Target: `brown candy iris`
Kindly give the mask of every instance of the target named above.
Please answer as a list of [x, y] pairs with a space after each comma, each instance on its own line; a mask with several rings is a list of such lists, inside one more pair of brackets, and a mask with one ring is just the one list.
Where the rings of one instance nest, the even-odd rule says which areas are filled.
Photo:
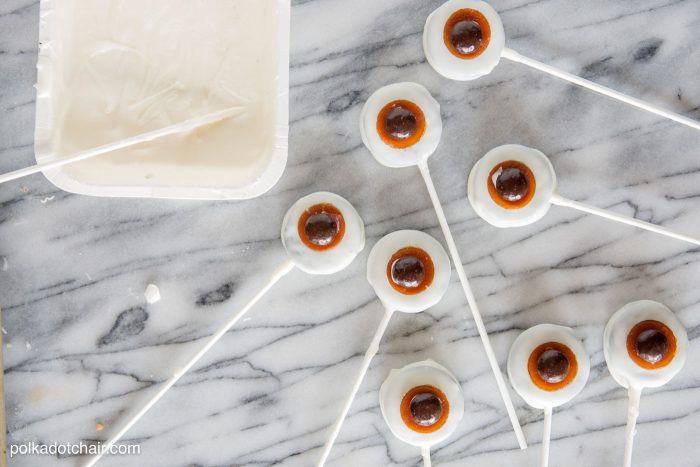
[[404, 422], [408, 427], [414, 431], [421, 433], [430, 433], [436, 431], [443, 426], [448, 417], [449, 409], [449, 403], [443, 392], [433, 386], [427, 385], [416, 387], [407, 392], [403, 398], [401, 404], [401, 415]]
[[414, 103], [406, 100], [397, 100], [391, 102], [382, 108], [378, 115], [377, 124], [377, 130], [380, 137], [385, 144], [398, 149], [404, 149], [414, 145], [421, 139], [425, 132], [426, 128], [425, 116], [422, 110]]
[[527, 205], [532, 199], [536, 190], [536, 181], [533, 173], [526, 165], [521, 162], [512, 160], [500, 163], [493, 168], [489, 175], [489, 179], [487, 183], [489, 193], [493, 200], [499, 205], [507, 209], [518, 209]]
[[548, 383], [553, 384], [559, 383], [565, 379], [569, 372], [570, 364], [568, 359], [565, 354], [555, 349], [548, 349], [540, 355], [537, 361], [537, 371], [541, 379]]
[[677, 345], [675, 336], [670, 328], [661, 322], [653, 320], [648, 320], [641, 322], [634, 326], [628, 335], [627, 340], [627, 349], [630, 356], [639, 366], [648, 369], [655, 369], [664, 367], [670, 363], [675, 355]]
[[415, 295], [427, 289], [432, 283], [434, 276], [434, 264], [428, 253], [421, 249], [416, 247], [406, 247], [393, 254], [387, 265], [387, 277], [393, 288], [401, 293], [409, 295]]
[[439, 420], [442, 414], [442, 404], [439, 398], [434, 393], [428, 392], [420, 393], [413, 397], [409, 405], [411, 417], [415, 423], [421, 426], [432, 426]]
[[339, 209], [328, 203], [321, 203], [308, 208], [301, 216], [298, 223], [298, 232], [300, 237], [305, 245], [313, 250], [321, 251], [330, 249], [334, 247], [342, 240], [345, 230], [345, 224], [343, 216]]
[[572, 350], [566, 345], [556, 342], [548, 342], [537, 347], [531, 354], [528, 361], [528, 371], [531, 379], [535, 385], [542, 389], [549, 391], [554, 391], [562, 388], [570, 384], [577, 374], [578, 367], [576, 358]]
[[489, 44], [491, 36], [491, 32], [489, 23], [485, 16], [476, 9], [461, 9], [452, 14], [445, 25], [444, 32], [444, 42], [452, 54], [462, 59], [472, 59], [478, 57], [485, 51]]

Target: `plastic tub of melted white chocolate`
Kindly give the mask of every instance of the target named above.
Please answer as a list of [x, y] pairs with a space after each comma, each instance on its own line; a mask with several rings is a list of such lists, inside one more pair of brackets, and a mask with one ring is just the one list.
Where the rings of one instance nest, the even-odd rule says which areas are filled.
[[278, 181], [286, 165], [288, 129], [289, 38], [290, 0], [42, 0], [39, 48], [35, 145], [37, 162], [42, 163], [227, 108], [236, 107], [235, 116], [197, 129], [166, 137], [44, 172], [48, 179], [58, 187], [69, 192], [100, 196], [148, 197], [191, 199], [247, 199], [264, 193]]

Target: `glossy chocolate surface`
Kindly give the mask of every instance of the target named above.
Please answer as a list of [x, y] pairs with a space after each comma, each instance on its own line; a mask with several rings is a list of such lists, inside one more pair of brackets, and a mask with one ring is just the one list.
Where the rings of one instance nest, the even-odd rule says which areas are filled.
[[415, 288], [420, 286], [424, 281], [426, 277], [426, 270], [425, 265], [421, 259], [416, 256], [410, 255], [399, 257], [392, 265], [391, 272], [391, 277], [393, 282], [398, 285], [405, 288]]
[[396, 140], [404, 140], [409, 138], [416, 132], [418, 125], [418, 119], [414, 113], [409, 109], [401, 105], [397, 105], [388, 112], [384, 120], [384, 125], [386, 133], [392, 138]]
[[495, 188], [500, 197], [509, 202], [517, 202], [525, 198], [529, 191], [529, 182], [527, 177], [523, 170], [518, 167], [506, 167], [497, 176], [495, 182]]
[[537, 371], [542, 380], [548, 383], [559, 383], [563, 381], [569, 373], [570, 367], [570, 363], [565, 354], [555, 349], [547, 349], [539, 357], [537, 361]]
[[419, 142], [425, 133], [426, 129], [426, 124], [425, 115], [420, 107], [416, 104], [407, 100], [397, 100], [388, 103], [381, 110], [377, 118], [377, 131], [383, 142], [391, 147], [398, 149], [404, 149], [412, 146]]
[[455, 56], [461, 59], [468, 60], [474, 59], [480, 56], [488, 47], [491, 37], [491, 29], [488, 20], [481, 11], [474, 9], [466, 8], [455, 11], [446, 22], [443, 35], [444, 42], [450, 52]]
[[310, 207], [300, 216], [297, 227], [299, 236], [304, 244], [309, 248], [316, 251], [325, 251], [333, 248], [343, 239], [345, 231], [345, 221], [341, 212], [338, 208], [329, 203], [321, 203]]
[[430, 392], [418, 393], [413, 397], [410, 403], [410, 411], [411, 417], [416, 424], [420, 426], [431, 426], [438, 422], [443, 412], [442, 402], [438, 396]]
[[489, 194], [495, 203], [506, 209], [519, 209], [525, 207], [533, 199], [536, 189], [536, 179], [531, 169], [521, 162], [514, 160], [508, 160], [500, 163], [494, 166], [489, 175], [487, 183]]
[[304, 232], [309, 241], [315, 245], [324, 246], [329, 245], [335, 238], [339, 232], [340, 228], [337, 216], [325, 212], [321, 212], [316, 214], [312, 214], [306, 221], [304, 225]]
[[638, 356], [649, 363], [657, 363], [663, 359], [669, 352], [669, 345], [668, 340], [664, 334], [660, 331], [655, 329], [648, 329], [638, 334], [635, 340], [635, 350]]
[[481, 45], [483, 41], [483, 35], [482, 30], [478, 22], [470, 19], [464, 19], [464, 20], [456, 22], [452, 27], [449, 34], [451, 45], [460, 53], [466, 55], [474, 53]]

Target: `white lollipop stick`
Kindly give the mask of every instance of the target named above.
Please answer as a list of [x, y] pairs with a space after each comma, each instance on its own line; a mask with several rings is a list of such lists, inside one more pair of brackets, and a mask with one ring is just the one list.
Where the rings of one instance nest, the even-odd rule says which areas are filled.
[[34, 174], [52, 169], [132, 146], [164, 137], [170, 135], [185, 132], [229, 118], [238, 112], [243, 107], [233, 107], [187, 120], [179, 123], [97, 147], [89, 149], [67, 156], [58, 158], [49, 162], [42, 163], [0, 175], [0, 184]]
[[521, 449], [527, 449], [527, 444], [512, 401], [503, 377], [482, 318], [457, 249], [434, 185], [426, 161], [418, 165], [425, 182], [436, 213], [463, 289], [490, 365], [496, 380], [497, 385], [505, 405], [518, 442]]
[[631, 467], [632, 463], [632, 455], [634, 438], [636, 433], [636, 425], [639, 413], [639, 409], [642, 390], [643, 389], [630, 386], [628, 390], [629, 397], [627, 425], [626, 432], [626, 442], [623, 467]]
[[552, 407], [544, 407], [544, 422], [542, 442], [541, 467], [548, 467], [549, 463], [550, 444], [551, 436], [552, 414]]
[[432, 467], [431, 460], [430, 447], [422, 447], [421, 450], [422, 455], [423, 459], [424, 467]]
[[700, 239], [698, 239], [674, 232], [659, 226], [643, 221], [625, 216], [606, 210], [591, 206], [575, 201], [564, 198], [556, 193], [552, 195], [551, 203], [555, 205], [569, 207], [584, 212], [636, 227], [690, 243], [696, 245], [700, 245]]
[[352, 388], [351, 392], [345, 402], [343, 408], [339, 417], [335, 423], [324, 447], [319, 461], [317, 467], [323, 467], [339, 434], [344, 421], [359, 390], [373, 358], [377, 353], [379, 349], [379, 345], [391, 318], [393, 316], [394, 310], [385, 305], [385, 313], [369, 346], [366, 352], [358, 374]]
[[133, 416], [105, 443], [101, 445], [101, 449], [99, 453], [88, 460], [84, 467], [91, 467], [100, 460], [103, 456], [140, 418], [164, 396], [167, 391], [171, 389], [182, 376], [186, 373], [221, 339], [255, 304], [283, 277], [293, 269], [295, 264], [288, 260], [277, 268], [268, 281], [256, 295], [242, 308], [234, 313], [228, 321], [212, 336], [208, 339], [203, 347], [193, 355], [183, 367], [179, 369], [172, 375], [170, 379], [163, 383], [157, 393]]
[[671, 111], [658, 107], [640, 99], [632, 97], [572, 74], [535, 60], [524, 56], [513, 50], [505, 47], [502, 53], [502, 57], [525, 65], [556, 77], [617, 100], [641, 109], [669, 119], [677, 122], [700, 131], [700, 122]]

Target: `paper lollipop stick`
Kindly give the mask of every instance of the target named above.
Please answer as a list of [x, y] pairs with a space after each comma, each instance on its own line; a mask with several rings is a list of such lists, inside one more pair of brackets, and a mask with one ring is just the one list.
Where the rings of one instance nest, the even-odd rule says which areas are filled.
[[212, 124], [236, 115], [244, 107], [231, 107], [231, 108], [215, 112], [152, 131], [141, 134], [94, 148], [88, 149], [68, 156], [60, 157], [52, 161], [38, 164], [1, 175], [0, 176], [0, 184], [27, 176], [84, 160], [111, 152], [154, 140], [170, 135], [190, 131], [200, 127]]
[[473, 292], [470, 285], [461, 259], [433, 182], [426, 161], [418, 165], [424, 180], [437, 216], [451, 256], [475, 323], [500, 393], [506, 407], [507, 412], [521, 449], [525, 449], [527, 444], [511, 398], [494, 352]]
[[636, 431], [636, 425], [639, 414], [639, 409], [641, 397], [642, 389], [632, 386], [630, 386], [628, 390], [629, 403], [628, 404], [628, 416], [626, 430], [626, 440], [623, 467], [631, 467], [632, 461], [633, 444]]
[[[235, 312], [227, 322], [179, 369], [160, 387], [154, 396], [109, 439], [100, 453], [89, 460], [84, 467], [91, 467], [159, 400], [186, 373], [285, 275], [296, 267], [307, 273], [321, 275], [332, 274], [346, 268], [363, 249], [365, 242], [364, 223], [355, 209], [347, 200], [335, 194], [326, 192], [317, 192], [300, 199], [287, 211], [282, 224], [282, 242], [289, 258], [276, 270], [258, 293], [241, 309]], [[344, 226], [341, 233], [340, 225]]]
[[634, 441], [642, 391], [645, 387], [660, 387], [669, 382], [682, 368], [686, 359], [688, 344], [687, 331], [672, 311], [660, 303], [648, 300], [642, 300], [627, 304], [613, 315], [606, 326], [603, 339], [605, 360], [611, 375], [621, 386], [628, 389], [629, 402], [628, 406], [623, 467], [631, 467]]
[[549, 463], [549, 459], [551, 436], [552, 418], [553, 410], [551, 406], [544, 407], [544, 412], [543, 435], [542, 439], [541, 456], [541, 467], [548, 467]]
[[83, 467], [90, 467], [97, 463], [110, 448], [123, 437], [125, 433], [145, 415], [177, 382], [256, 304], [277, 282], [294, 268], [294, 263], [288, 259], [272, 274], [268, 281], [254, 297], [239, 310], [234, 313], [225, 324], [221, 326], [217, 332], [209, 338], [201, 348], [180, 368], [165, 382], [161, 384], [157, 392], [130, 418], [102, 446], [102, 450], [87, 462]]
[[553, 165], [545, 154], [535, 149], [515, 144], [508, 144], [492, 149], [475, 164], [469, 176], [468, 189], [468, 196], [470, 203], [479, 216], [493, 225], [504, 228], [525, 226], [534, 223], [546, 215], [552, 205], [564, 206], [696, 245], [700, 245], [700, 239], [677, 233], [660, 226], [564, 198], [556, 192], [557, 180]]
[[526, 57], [515, 51], [508, 48], [504, 48], [501, 56], [514, 62], [520, 63], [558, 78], [638, 108], [677, 122], [700, 131], [700, 122], [671, 111], [662, 108], [640, 99], [635, 98], [585, 79], [578, 76], [556, 68], [533, 59]]
[[322, 467], [325, 463], [339, 434], [345, 419], [359, 390], [373, 358], [377, 354], [381, 340], [386, 331], [391, 318], [394, 314], [394, 310], [385, 306], [385, 313], [366, 352], [352, 388], [334, 425], [323, 449], [317, 466]]
[[700, 122], [614, 90], [524, 56], [513, 50], [505, 47], [506, 37], [501, 18], [494, 8], [481, 0], [448, 0], [435, 10], [426, 21], [423, 37], [423, 45], [426, 57], [431, 66], [439, 73], [448, 78], [462, 81], [473, 80], [488, 74], [498, 65], [503, 58], [519, 63], [638, 108], [672, 120], [700, 131]]
[[421, 448], [421, 450], [422, 455], [423, 459], [424, 467], [432, 467], [431, 460], [431, 458], [430, 447], [425, 447]]
[[[379, 345], [391, 318], [395, 311], [406, 313], [418, 313], [438, 303], [444, 295], [449, 285], [450, 275], [449, 257], [437, 240], [426, 234], [418, 231], [404, 230], [385, 235], [373, 248], [368, 258], [367, 277], [384, 308], [384, 316], [366, 352], [358, 374], [350, 392], [322, 450], [321, 456], [317, 466], [322, 467], [327, 460], [341, 429], [342, 425], [357, 394], [373, 358], [377, 354]], [[397, 272], [396, 264], [404, 264], [408, 267]], [[418, 280], [418, 270], [422, 271], [423, 278]]]
[[381, 88], [373, 93], [365, 104], [361, 114], [360, 128], [363, 142], [378, 162], [387, 167], [396, 168], [417, 166], [422, 174], [466, 297], [500, 393], [505, 405], [518, 442], [521, 449], [526, 449], [527, 445], [510, 396], [493, 350], [456, 246], [428, 169], [428, 160], [438, 147], [442, 132], [442, 122], [439, 105], [426, 88], [415, 83], [398, 83]]
[[677, 233], [663, 227], [643, 221], [625, 216], [603, 209], [595, 207], [561, 197], [558, 193], [554, 193], [551, 198], [551, 203], [555, 205], [569, 207], [584, 212], [649, 231], [700, 246], [700, 240], [692, 237]]

